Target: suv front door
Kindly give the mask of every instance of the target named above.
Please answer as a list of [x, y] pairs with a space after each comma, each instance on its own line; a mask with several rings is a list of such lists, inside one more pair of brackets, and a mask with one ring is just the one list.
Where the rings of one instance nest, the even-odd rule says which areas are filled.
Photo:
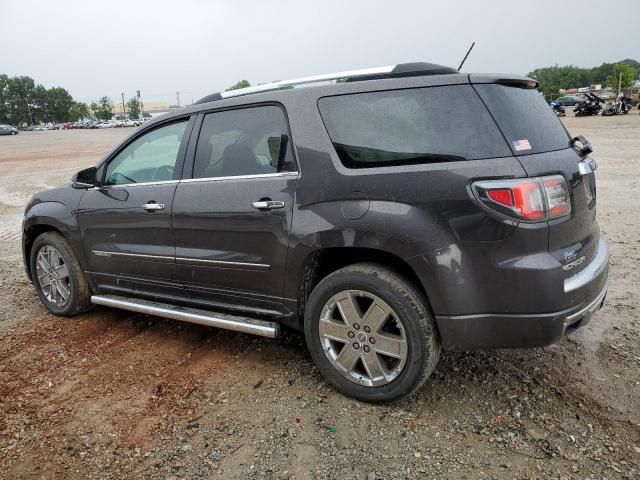
[[182, 180], [178, 185], [173, 206], [173, 223], [176, 241], [176, 278], [185, 284], [192, 300], [218, 306], [258, 308], [282, 311], [283, 282], [297, 175], [284, 111], [277, 105], [258, 106], [213, 112], [203, 116], [189, 179]]
[[[100, 289], [143, 292], [167, 292], [174, 280], [175, 262], [175, 245], [171, 224], [171, 208], [174, 194], [181, 175], [190, 124], [187, 118], [157, 127], [137, 136], [112, 156], [99, 170], [102, 174], [100, 186], [85, 192], [79, 205], [79, 222], [89, 274]], [[173, 285], [176, 295], [181, 292], [177, 285]]]

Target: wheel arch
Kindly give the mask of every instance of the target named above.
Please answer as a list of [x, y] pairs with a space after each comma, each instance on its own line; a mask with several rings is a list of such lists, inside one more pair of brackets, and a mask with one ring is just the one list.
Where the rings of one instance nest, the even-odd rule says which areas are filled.
[[424, 298], [426, 306], [433, 316], [433, 312], [429, 300], [429, 295], [419, 276], [412, 266], [405, 260], [391, 252], [367, 247], [328, 247], [315, 250], [307, 255], [299, 272], [298, 281], [299, 288], [298, 297], [298, 307], [297, 318], [301, 328], [304, 321], [304, 315], [309, 295], [318, 283], [325, 277], [341, 268], [358, 263], [366, 263], [377, 264], [390, 270], [404, 278], [416, 287], [418, 291]]
[[31, 251], [34, 243], [37, 238], [44, 233], [49, 232], [54, 232], [60, 235], [71, 245], [72, 245], [68, 236], [64, 233], [64, 229], [52, 222], [50, 223], [34, 223], [28, 226], [26, 224], [23, 233], [22, 247], [23, 251], [23, 259], [26, 272], [29, 279], [32, 280], [31, 263]]

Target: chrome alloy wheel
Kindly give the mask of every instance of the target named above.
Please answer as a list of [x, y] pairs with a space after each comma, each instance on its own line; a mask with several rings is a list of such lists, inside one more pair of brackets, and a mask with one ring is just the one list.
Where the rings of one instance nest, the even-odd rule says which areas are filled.
[[396, 314], [388, 304], [374, 294], [359, 290], [345, 290], [331, 297], [324, 305], [319, 323], [319, 335], [323, 350], [333, 367], [349, 380], [357, 384], [374, 387], [388, 384], [398, 377], [404, 368], [408, 353], [408, 346], [404, 327]]
[[69, 301], [71, 291], [69, 271], [63, 259], [58, 250], [49, 245], [44, 245], [38, 252], [36, 260], [36, 273], [40, 287], [46, 299], [55, 306], [62, 307]]

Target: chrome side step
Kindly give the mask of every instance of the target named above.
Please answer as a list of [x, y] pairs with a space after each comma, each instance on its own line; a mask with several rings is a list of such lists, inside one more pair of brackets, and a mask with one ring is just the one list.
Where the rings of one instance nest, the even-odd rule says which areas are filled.
[[91, 300], [94, 304], [117, 308], [140, 313], [152, 315], [235, 331], [273, 338], [279, 337], [280, 332], [279, 323], [258, 320], [244, 317], [236, 316], [192, 308], [179, 306], [146, 300], [115, 295], [92, 295]]

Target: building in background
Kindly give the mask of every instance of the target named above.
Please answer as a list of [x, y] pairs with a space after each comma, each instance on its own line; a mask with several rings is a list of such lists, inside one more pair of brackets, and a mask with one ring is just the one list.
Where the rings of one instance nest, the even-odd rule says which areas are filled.
[[[176, 109], [181, 108], [176, 105], [169, 105], [169, 103], [164, 101], [148, 101], [143, 99], [142, 102], [144, 112], [152, 116], [150, 117], [155, 117]], [[114, 117], [124, 117], [123, 107], [122, 103], [114, 103], [113, 107]]]

